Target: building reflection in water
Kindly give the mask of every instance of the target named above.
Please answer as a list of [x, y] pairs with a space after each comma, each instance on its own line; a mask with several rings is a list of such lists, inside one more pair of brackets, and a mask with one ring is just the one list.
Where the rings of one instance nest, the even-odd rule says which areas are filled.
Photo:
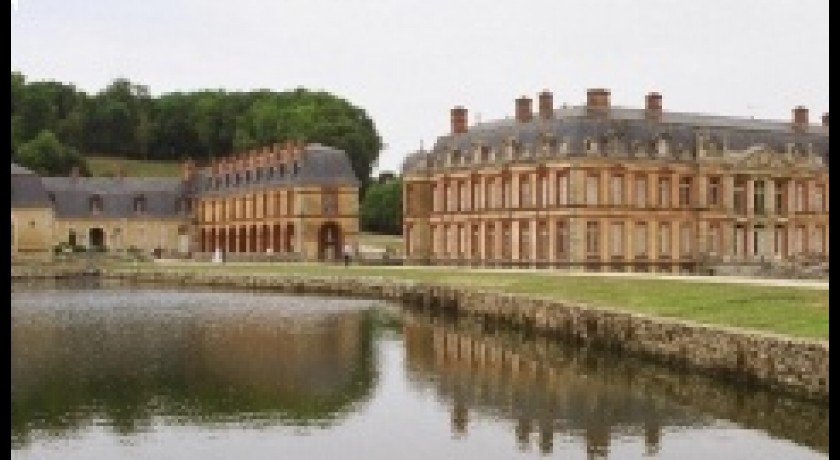
[[121, 292], [104, 290], [95, 294], [68, 291], [63, 293], [60, 306], [47, 304], [51, 295], [12, 296], [12, 444], [25, 444], [34, 431], [54, 435], [103, 422], [126, 434], [144, 429], [153, 423], [198, 424], [234, 423], [239, 424], [288, 423], [296, 425], [327, 425], [370, 396], [376, 375], [371, 330], [371, 314], [361, 302], [324, 299], [288, 298], [244, 294], [143, 292], [126, 296]]
[[613, 441], [620, 438], [634, 438], [644, 441], [644, 455], [657, 455], [664, 434], [689, 427], [707, 426], [723, 418], [742, 426], [753, 427], [824, 452], [828, 451], [828, 406], [787, 399], [759, 390], [714, 382], [707, 377], [680, 373], [602, 351], [589, 351], [566, 346], [547, 338], [525, 338], [514, 332], [493, 331], [477, 323], [458, 323], [411, 313], [403, 323], [407, 371], [412, 384], [427, 390], [430, 386], [451, 409], [451, 430], [456, 437], [467, 437], [471, 420], [486, 417], [511, 423], [513, 440], [521, 450], [538, 449], [541, 454], [551, 454], [556, 439], [583, 441], [588, 458], [607, 458]]

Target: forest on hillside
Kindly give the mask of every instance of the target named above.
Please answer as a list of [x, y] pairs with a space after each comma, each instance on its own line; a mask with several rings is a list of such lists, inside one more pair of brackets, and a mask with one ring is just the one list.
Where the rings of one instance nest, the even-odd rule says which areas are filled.
[[271, 143], [294, 139], [330, 145], [347, 151], [358, 179], [367, 184], [383, 143], [373, 122], [364, 110], [333, 94], [301, 88], [281, 92], [266, 90], [235, 92], [218, 89], [168, 93], [153, 97], [148, 87], [123, 78], [117, 79], [96, 94], [88, 94], [71, 84], [52, 81], [29, 81], [22, 73], [11, 71], [11, 159], [42, 174], [65, 174], [74, 166], [85, 167], [84, 156], [104, 154], [143, 160], [181, 160], [189, 157], [201, 162], [216, 157]]

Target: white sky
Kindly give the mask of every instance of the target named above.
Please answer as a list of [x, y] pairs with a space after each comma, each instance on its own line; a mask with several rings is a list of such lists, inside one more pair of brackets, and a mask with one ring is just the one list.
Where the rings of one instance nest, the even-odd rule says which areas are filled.
[[143, 0], [11, 0], [11, 68], [34, 80], [51, 79], [72, 83], [89, 92], [97, 92], [118, 76], [149, 86], [153, 94], [206, 88], [287, 90], [300, 86], [330, 91], [367, 110], [386, 144], [379, 161], [380, 170], [398, 170], [405, 155], [423, 144], [428, 147], [449, 130], [449, 108], [462, 104], [470, 110], [470, 123], [513, 115], [514, 98], [548, 89], [555, 93], [555, 105], [583, 103], [587, 87], [609, 87], [615, 105], [641, 106], [648, 91], [662, 92], [664, 109], [787, 120], [794, 105], [809, 106], [813, 123], [829, 108], [829, 0], [707, 0], [699, 1], [651, 0], [509, 1], [421, 0]]

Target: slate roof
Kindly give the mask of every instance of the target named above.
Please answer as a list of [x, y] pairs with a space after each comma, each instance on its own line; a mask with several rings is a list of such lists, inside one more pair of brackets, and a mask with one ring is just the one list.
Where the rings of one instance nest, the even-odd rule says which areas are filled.
[[[308, 144], [304, 149], [296, 173], [293, 164], [283, 164], [282, 171], [280, 162], [264, 168], [264, 174], [258, 179], [253, 173], [250, 182], [246, 183], [244, 171], [240, 173], [240, 184], [236, 184], [236, 173], [230, 173], [230, 185], [225, 185], [224, 174], [218, 176], [220, 186], [216, 186], [216, 179], [208, 168], [204, 168], [199, 172], [196, 184], [196, 193], [204, 195], [224, 195], [234, 190], [238, 191], [255, 190], [276, 186], [313, 185], [342, 186], [357, 186], [361, 183], [356, 177], [347, 154], [342, 150], [319, 144]], [[268, 171], [273, 166], [273, 175]]]
[[[45, 190], [52, 201], [57, 217], [76, 217], [91, 216], [91, 199], [98, 195], [102, 201], [102, 209], [96, 216], [115, 218], [128, 217], [174, 217], [185, 214], [183, 199], [189, 194], [181, 179], [171, 178], [111, 178], [97, 177], [93, 178], [45, 177], [42, 180]], [[134, 200], [139, 197], [145, 198], [145, 211], [138, 215], [134, 208]]]
[[[829, 138], [828, 127], [810, 124], [806, 132], [795, 131], [789, 122], [762, 120], [663, 111], [660, 121], [648, 120], [644, 109], [611, 106], [607, 115], [588, 115], [585, 105], [555, 109], [553, 120], [543, 120], [536, 117], [530, 122], [520, 122], [510, 118], [471, 125], [467, 133], [440, 136], [430, 153], [416, 152], [408, 156], [404, 164], [404, 171], [443, 166], [445, 156], [453, 150], [460, 150], [465, 153], [471, 152], [476, 145], [487, 146], [498, 153], [511, 140], [517, 141], [525, 151], [537, 151], [544, 137], [554, 138], [558, 143], [566, 142], [569, 156], [585, 154], [584, 144], [586, 140], [596, 141], [601, 148], [609, 140], [620, 146], [616, 151], [630, 152], [643, 151], [653, 157], [656, 141], [661, 138], [667, 139], [674, 152], [695, 152], [699, 134], [712, 144], [732, 150], [743, 150], [762, 143], [774, 151], [786, 151], [788, 145], [794, 145], [798, 151], [807, 151], [809, 144], [815, 153], [823, 157], [824, 164], [828, 165]], [[680, 160], [692, 160], [693, 156], [680, 155]]]
[[12, 163], [11, 184], [11, 207], [15, 208], [50, 207], [50, 202], [46, 191], [40, 178], [28, 169]]

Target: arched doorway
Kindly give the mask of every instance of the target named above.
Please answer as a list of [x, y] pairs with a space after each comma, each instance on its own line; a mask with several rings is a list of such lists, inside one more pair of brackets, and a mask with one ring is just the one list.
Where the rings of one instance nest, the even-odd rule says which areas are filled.
[[98, 227], [96, 228], [91, 228], [89, 231], [89, 247], [95, 250], [105, 250], [105, 233], [104, 229]]
[[327, 222], [322, 225], [319, 230], [318, 243], [318, 256], [319, 260], [335, 260], [341, 258], [342, 254], [341, 251], [342, 247], [341, 242], [342, 237], [340, 228], [336, 222]]
[[283, 249], [283, 244], [281, 227], [278, 223], [273, 226], [273, 243], [272, 248], [274, 252], [281, 252]]
[[243, 226], [239, 228], [238, 239], [239, 252], [247, 252], [247, 236], [246, 227]]
[[293, 224], [288, 224], [286, 229], [285, 238], [285, 252], [294, 252], [294, 246], [295, 228]]
[[250, 227], [249, 238], [249, 252], [253, 253], [257, 252], [257, 227], [253, 225]]

